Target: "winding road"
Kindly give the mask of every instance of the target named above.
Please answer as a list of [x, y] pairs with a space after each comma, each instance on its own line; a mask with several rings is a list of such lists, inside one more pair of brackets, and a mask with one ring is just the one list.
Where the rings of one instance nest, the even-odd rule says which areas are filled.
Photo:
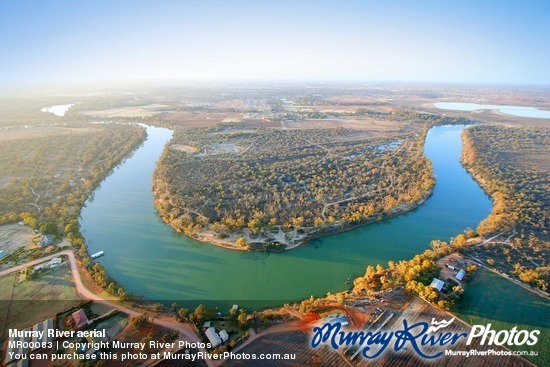
[[[131, 317], [139, 316], [143, 313], [119, 304], [113, 301], [107, 300], [89, 290], [83, 283], [78, 269], [78, 265], [76, 259], [72, 250], [64, 250], [50, 255], [0, 271], [0, 277], [16, 272], [22, 271], [30, 267], [63, 255], [68, 257], [71, 270], [77, 292], [84, 298], [89, 299], [107, 306], [129, 315]], [[202, 342], [191, 326], [171, 320], [154, 318], [149, 320], [153, 324], [169, 329], [179, 331], [181, 340], [182, 336], [191, 343], [197, 343]], [[217, 366], [212, 360], [204, 360], [209, 367]], [[197, 348], [202, 352], [207, 353], [204, 348]]]

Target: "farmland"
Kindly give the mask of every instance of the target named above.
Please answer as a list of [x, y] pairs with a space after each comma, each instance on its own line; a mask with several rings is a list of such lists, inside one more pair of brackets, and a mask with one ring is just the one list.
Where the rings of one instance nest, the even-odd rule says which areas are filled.
[[81, 301], [76, 291], [69, 266], [63, 265], [57, 268], [42, 271], [36, 276], [29, 279], [22, 273], [11, 274], [0, 278], [0, 293], [2, 297], [0, 313], [2, 322], [1, 328], [12, 327], [10, 328], [24, 327], [31, 325], [66, 309], [73, 307]]

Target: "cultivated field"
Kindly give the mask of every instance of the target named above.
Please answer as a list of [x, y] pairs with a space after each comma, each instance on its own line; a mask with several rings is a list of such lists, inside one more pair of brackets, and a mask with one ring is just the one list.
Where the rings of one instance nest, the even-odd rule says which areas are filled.
[[101, 110], [88, 110], [79, 112], [83, 115], [93, 117], [115, 118], [118, 117], [126, 118], [141, 117], [151, 117], [163, 112], [163, 111], [170, 106], [159, 104], [149, 104], [151, 105], [137, 106], [131, 106], [119, 107]]
[[0, 250], [4, 250], [10, 253], [20, 247], [32, 247], [35, 245], [33, 240], [36, 236], [33, 230], [26, 226], [22, 226], [17, 224], [12, 224], [8, 225], [0, 226]]
[[[0, 330], [7, 327], [16, 328], [26, 327], [74, 306], [82, 300], [76, 291], [68, 264], [60, 267], [40, 272], [36, 277], [30, 280], [22, 273], [11, 274], [0, 278], [0, 293], [2, 297], [0, 303]], [[7, 295], [11, 293], [11, 298]]]
[[173, 123], [176, 127], [205, 127], [214, 126], [220, 123], [228, 123], [241, 121], [243, 115], [238, 113], [227, 113], [205, 112], [201, 113], [183, 112], [166, 112], [161, 116], [162, 120]]

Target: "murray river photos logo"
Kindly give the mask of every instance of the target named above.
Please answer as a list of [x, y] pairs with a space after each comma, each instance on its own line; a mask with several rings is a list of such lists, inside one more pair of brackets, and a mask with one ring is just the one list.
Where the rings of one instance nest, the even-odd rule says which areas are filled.
[[[436, 359], [443, 355], [445, 349], [456, 344], [466, 338], [466, 345], [470, 345], [479, 338], [480, 345], [510, 346], [535, 345], [538, 341], [539, 330], [518, 330], [515, 326], [510, 330], [504, 330], [496, 331], [491, 328], [491, 324], [483, 325], [474, 325], [469, 333], [463, 332], [453, 332], [444, 330], [454, 322], [455, 318], [438, 321], [432, 319], [431, 324], [424, 322], [409, 323], [406, 319], [402, 320], [402, 329], [396, 330], [381, 330], [371, 331], [367, 330], [355, 331], [346, 331], [340, 322], [329, 322], [313, 328], [313, 336], [310, 345], [315, 348], [322, 344], [329, 345], [336, 350], [343, 348], [348, 349], [354, 347], [358, 348], [357, 353], [361, 353], [363, 357], [370, 359], [376, 358], [392, 348], [395, 353], [404, 350], [412, 350], [424, 359]], [[425, 351], [429, 348], [430, 352]]]

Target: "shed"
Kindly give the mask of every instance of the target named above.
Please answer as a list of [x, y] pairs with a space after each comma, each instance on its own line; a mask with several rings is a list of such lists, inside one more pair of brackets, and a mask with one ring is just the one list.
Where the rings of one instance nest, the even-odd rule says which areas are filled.
[[440, 292], [445, 284], [444, 281], [441, 280], [437, 278], [434, 278], [431, 283], [430, 286], [436, 289]]
[[215, 347], [221, 344], [222, 342], [221, 338], [220, 337], [216, 332], [214, 327], [210, 327], [205, 331], [205, 335], [206, 335], [212, 347]]
[[226, 330], [221, 330], [219, 333], [220, 339], [221, 337], [222, 342], [227, 342], [225, 341], [229, 340], [229, 336]]
[[458, 273], [455, 276], [456, 279], [460, 281], [462, 281], [464, 277], [466, 274], [466, 272], [462, 269], [460, 269]]

